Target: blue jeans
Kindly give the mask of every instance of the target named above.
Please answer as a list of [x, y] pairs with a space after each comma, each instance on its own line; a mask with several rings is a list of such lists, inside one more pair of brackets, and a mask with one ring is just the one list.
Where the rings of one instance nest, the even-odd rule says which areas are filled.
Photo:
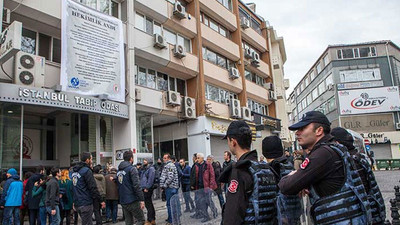
[[56, 213], [55, 215], [51, 215], [51, 212], [52, 210], [50, 206], [48, 206], [47, 208], [46, 206], [47, 214], [48, 212], [51, 216], [50, 217], [50, 225], [59, 225], [61, 220], [60, 215], [60, 211], [58, 206], [55, 207]]
[[20, 225], [20, 214], [19, 216], [20, 211], [19, 206], [6, 206], [4, 209], [3, 221], [3, 225], [12, 225], [12, 224], [16, 225]]
[[106, 200], [106, 215], [107, 219], [112, 219], [112, 221], [113, 223], [117, 222], [118, 204], [118, 200]]
[[[42, 206], [44, 207], [40, 207], [39, 209], [39, 213], [41, 224], [43, 225], [47, 224], [47, 219], [48, 215], [47, 212], [46, 207]], [[50, 219], [50, 216], [49, 217]]]
[[171, 201], [171, 197], [176, 194], [178, 193], [178, 189], [172, 188], [168, 188], [165, 190], [167, 203], [166, 204], [168, 212], [168, 216], [167, 221], [170, 223], [172, 223], [172, 218]]

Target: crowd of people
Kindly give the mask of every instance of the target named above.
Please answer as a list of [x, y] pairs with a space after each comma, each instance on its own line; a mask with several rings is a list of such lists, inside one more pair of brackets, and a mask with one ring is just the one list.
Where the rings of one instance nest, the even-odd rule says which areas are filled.
[[[281, 140], [276, 136], [269, 136], [262, 140], [262, 155], [258, 159], [257, 150], [251, 150], [252, 135], [249, 127], [244, 121], [235, 121], [230, 124], [225, 137], [229, 151], [225, 151], [222, 164], [211, 155], [206, 156], [201, 152], [194, 154], [192, 167], [188, 166], [187, 159], [179, 159], [167, 153], [155, 163], [150, 159], [144, 159], [142, 163], [134, 163], [133, 151], [124, 151], [123, 160], [117, 168], [110, 166], [92, 165], [92, 154], [86, 151], [80, 155], [80, 162], [70, 168], [61, 170], [54, 166], [47, 175], [44, 167], [38, 166], [34, 173], [26, 172], [22, 182], [15, 168], [8, 169], [0, 185], [0, 221], [5, 225], [12, 224], [16, 225], [23, 224], [27, 215], [30, 225], [45, 224], [57, 225], [62, 224], [78, 224], [89, 225], [93, 224], [93, 219], [97, 225], [107, 222], [116, 223], [118, 219], [118, 208], [121, 204], [125, 224], [152, 225], [156, 224], [156, 211], [153, 203], [154, 199], [161, 199], [166, 202], [168, 214], [165, 224], [181, 224], [180, 216], [184, 213], [200, 223], [205, 223], [222, 215], [222, 225], [247, 224], [300, 224], [300, 218], [304, 213], [304, 199], [300, 196], [309, 196], [311, 204], [309, 216], [315, 224], [381, 224], [385, 218], [385, 209], [382, 196], [369, 164], [364, 155], [354, 147], [351, 134], [342, 128], [330, 129], [330, 124], [325, 115], [313, 111], [306, 114], [300, 122], [291, 126], [290, 129], [296, 131], [296, 138], [303, 150], [297, 150], [292, 153], [284, 151]], [[185, 210], [181, 209], [180, 197], [173, 197], [182, 192]], [[146, 217], [144, 211], [145, 207], [147, 212]]]

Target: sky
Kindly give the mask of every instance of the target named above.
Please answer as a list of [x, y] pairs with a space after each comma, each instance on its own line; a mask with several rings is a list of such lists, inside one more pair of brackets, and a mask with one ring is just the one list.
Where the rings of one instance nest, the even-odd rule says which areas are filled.
[[400, 46], [400, 0], [242, 0], [246, 3], [256, 3], [256, 13], [269, 22], [272, 27], [277, 31], [277, 35], [283, 37], [287, 56], [287, 60], [284, 66], [285, 70], [285, 78], [290, 79], [290, 87], [286, 94], [288, 96], [301, 79], [321, 55], [328, 45], [337, 44], [348, 44], [381, 40], [392, 40], [396, 45]]

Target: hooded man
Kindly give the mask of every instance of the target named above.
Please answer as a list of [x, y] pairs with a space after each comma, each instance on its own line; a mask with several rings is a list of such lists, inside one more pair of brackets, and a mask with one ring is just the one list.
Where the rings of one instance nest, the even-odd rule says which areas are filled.
[[9, 225], [13, 224], [12, 221], [14, 221], [14, 225], [20, 225], [20, 219], [19, 214], [20, 210], [19, 208], [22, 204], [23, 183], [20, 181], [20, 177], [18, 176], [17, 172], [13, 167], [7, 171], [7, 180], [3, 187], [3, 191], [0, 202], [0, 207], [4, 209], [3, 220], [3, 225]]

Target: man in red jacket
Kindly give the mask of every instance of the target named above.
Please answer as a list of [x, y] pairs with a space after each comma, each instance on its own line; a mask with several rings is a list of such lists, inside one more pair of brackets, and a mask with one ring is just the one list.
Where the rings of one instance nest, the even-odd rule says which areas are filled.
[[215, 207], [212, 207], [211, 200], [211, 194], [217, 187], [214, 170], [211, 164], [204, 161], [204, 153], [197, 153], [197, 162], [195, 163], [191, 172], [191, 178], [190, 182], [192, 190], [197, 190], [197, 193], [195, 201], [198, 208], [197, 212], [191, 217], [203, 220], [201, 220], [202, 223], [206, 222], [210, 220], [210, 218], [207, 211], [207, 207], [210, 207], [213, 213], [213, 218], [217, 217], [217, 212]]

